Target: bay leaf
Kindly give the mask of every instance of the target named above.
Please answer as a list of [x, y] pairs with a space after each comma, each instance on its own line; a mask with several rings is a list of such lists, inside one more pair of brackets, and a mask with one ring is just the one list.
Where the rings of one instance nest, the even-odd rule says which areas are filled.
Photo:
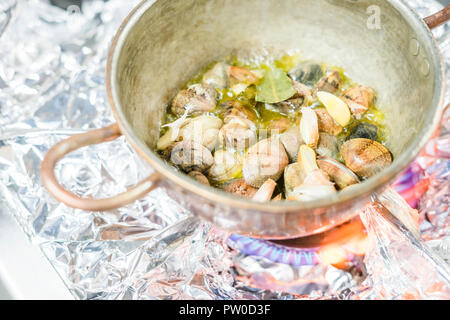
[[269, 103], [277, 103], [288, 99], [295, 95], [296, 91], [293, 86], [291, 80], [284, 71], [278, 68], [271, 68], [266, 72], [262, 81], [257, 87], [256, 101], [260, 102]]

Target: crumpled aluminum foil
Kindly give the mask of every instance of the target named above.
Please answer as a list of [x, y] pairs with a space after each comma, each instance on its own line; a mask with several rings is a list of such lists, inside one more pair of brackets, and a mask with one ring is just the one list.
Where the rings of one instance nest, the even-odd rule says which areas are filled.
[[[124, 17], [140, 1], [136, 0], [85, 1], [81, 12], [73, 7], [68, 11], [61, 10], [42, 0], [5, 0], [0, 3], [0, 150], [0, 209], [13, 215], [31, 240], [40, 247], [76, 299], [314, 299], [444, 298], [447, 288], [436, 286], [441, 279], [430, 277], [419, 285], [415, 281], [423, 275], [414, 269], [405, 275], [401, 266], [410, 263], [427, 263], [420, 260], [420, 252], [411, 246], [404, 234], [390, 224], [382, 217], [367, 210], [361, 216], [369, 233], [370, 249], [364, 258], [354, 258], [344, 270], [321, 263], [315, 251], [289, 249], [266, 242], [228, 234], [198, 220], [168, 197], [164, 190], [157, 189], [141, 200], [118, 210], [92, 213], [69, 208], [57, 202], [43, 189], [39, 174], [39, 165], [46, 151], [58, 141], [78, 132], [108, 125], [114, 121], [108, 105], [104, 81], [107, 50], [114, 34]], [[115, 141], [83, 149], [71, 154], [60, 162], [55, 171], [64, 186], [81, 196], [106, 197], [119, 193], [147, 176], [153, 170], [139, 158], [123, 137]], [[418, 181], [428, 181], [430, 187], [423, 197], [415, 199], [423, 219], [421, 226], [423, 236], [435, 253], [447, 262], [449, 258], [448, 188], [449, 162], [435, 157], [419, 170]], [[449, 67], [450, 63], [450, 34], [448, 25], [434, 31]], [[413, 0], [408, 2], [424, 17], [442, 8], [434, 1]], [[301, 260], [283, 260], [282, 254], [290, 253]], [[433, 275], [433, 265], [426, 265], [423, 270]]]

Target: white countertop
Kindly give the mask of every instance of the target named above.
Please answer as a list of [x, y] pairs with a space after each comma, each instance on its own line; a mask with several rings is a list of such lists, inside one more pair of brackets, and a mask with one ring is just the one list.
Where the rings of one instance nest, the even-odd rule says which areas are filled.
[[51, 265], [41, 252], [40, 248], [36, 245], [31, 244], [21, 229], [11, 216], [0, 208], [0, 300], [5, 299], [17, 299], [64, 300], [72, 300], [73, 297]]

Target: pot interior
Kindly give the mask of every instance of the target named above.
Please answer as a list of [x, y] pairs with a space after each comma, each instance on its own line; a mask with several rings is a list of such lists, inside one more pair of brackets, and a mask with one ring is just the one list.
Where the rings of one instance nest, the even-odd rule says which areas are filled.
[[[124, 116], [135, 135], [152, 150], [158, 140], [161, 121], [169, 102], [186, 82], [205, 66], [234, 52], [243, 58], [270, 56], [277, 57], [294, 48], [304, 58], [342, 67], [350, 78], [359, 83], [373, 87], [378, 94], [378, 104], [385, 115], [388, 134], [387, 145], [396, 159], [393, 165], [400, 160], [402, 154], [414, 152], [421, 137], [428, 132], [438, 105], [437, 83], [440, 75], [439, 62], [427, 30], [421, 22], [399, 1], [373, 0], [263, 0], [173, 0], [169, 1], [146, 1], [136, 13], [134, 23], [128, 23], [126, 32], [122, 32], [121, 48], [114, 79], [119, 99], [119, 116]], [[375, 15], [380, 12], [379, 29], [374, 29]]]

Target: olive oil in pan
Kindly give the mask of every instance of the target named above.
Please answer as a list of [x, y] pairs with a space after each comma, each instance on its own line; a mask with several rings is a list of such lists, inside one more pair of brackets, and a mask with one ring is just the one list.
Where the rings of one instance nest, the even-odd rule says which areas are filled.
[[[384, 168], [392, 161], [385, 146], [386, 132], [384, 115], [377, 107], [376, 96], [372, 89], [353, 82], [340, 67], [303, 60], [296, 54], [290, 54], [273, 61], [247, 62], [232, 56], [208, 65], [190, 80], [170, 105], [162, 122], [161, 139], [164, 143], [158, 151], [165, 159], [184, 171], [199, 182], [230, 191], [238, 195], [251, 198], [259, 188], [265, 189], [272, 179], [277, 180], [277, 186], [267, 201], [273, 197], [296, 201], [304, 201], [332, 194], [350, 182], [355, 183], [359, 181], [355, 174], [344, 165], [354, 165], [348, 155], [367, 162], [372, 171], [361, 173], [359, 178], [364, 179]], [[256, 144], [265, 146], [264, 140], [271, 137], [290, 144], [278, 149], [284, 155], [277, 155], [284, 167], [273, 169], [278, 173], [254, 179], [254, 171], [248, 164], [250, 158], [256, 153], [252, 149]], [[190, 153], [180, 145], [184, 138], [196, 136], [186, 133], [186, 124], [199, 117], [205, 117], [200, 121], [203, 127], [208, 128], [210, 137], [216, 134], [218, 140], [214, 148], [202, 141], [194, 148], [202, 150], [201, 154], [208, 154], [208, 158], [202, 160], [200, 166], [185, 164]], [[296, 129], [312, 144], [300, 147], [301, 140], [295, 141]], [[182, 153], [175, 164], [170, 153], [174, 146]], [[222, 123], [215, 127], [206, 123], [210, 120]], [[339, 151], [344, 147], [347, 164]], [[215, 99], [215, 105], [209, 105], [212, 93]], [[297, 147], [304, 151], [303, 158], [296, 151]], [[264, 158], [274, 156], [263, 152]], [[340, 107], [348, 116], [339, 113]], [[184, 146], [194, 147], [184, 141]], [[174, 104], [178, 109], [174, 114]], [[324, 125], [332, 125], [324, 129]], [[261, 195], [257, 199], [261, 201]]]

